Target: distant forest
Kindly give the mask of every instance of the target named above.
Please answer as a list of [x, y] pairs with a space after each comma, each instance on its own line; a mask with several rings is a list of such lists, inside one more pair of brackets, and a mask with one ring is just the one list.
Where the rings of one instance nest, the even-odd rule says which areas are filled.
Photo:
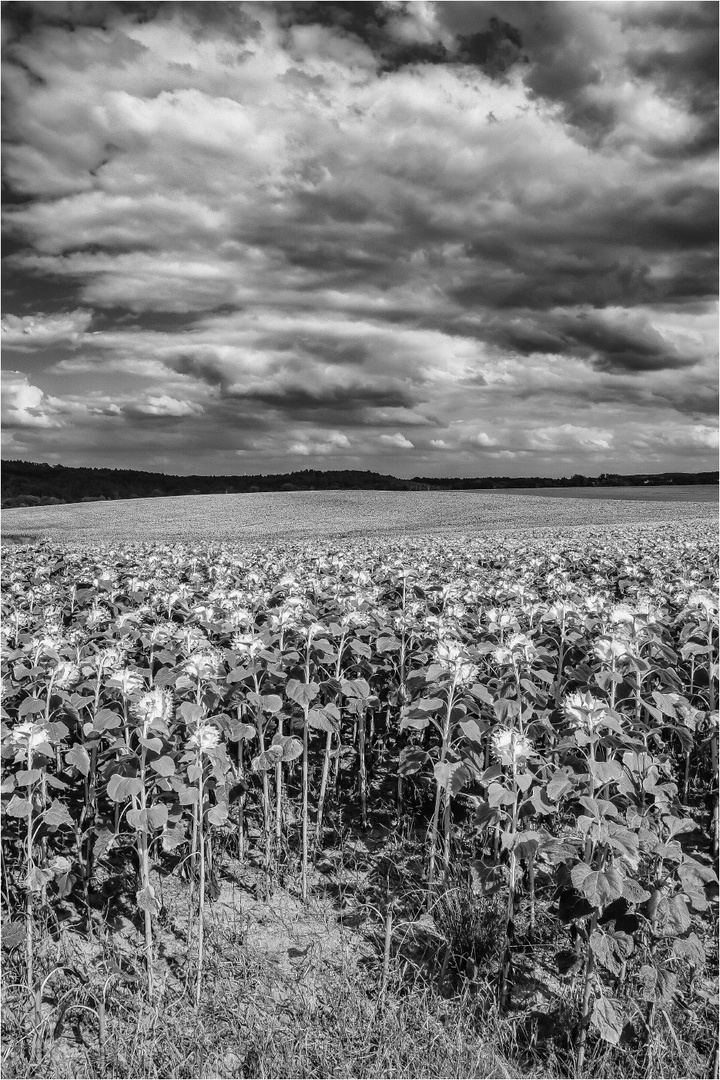
[[710, 484], [718, 482], [718, 472], [641, 474], [621, 475], [604, 473], [597, 477], [587, 477], [577, 474], [567, 478], [529, 477], [438, 478], [434, 477], [397, 478], [368, 471], [320, 471], [308, 469], [283, 474], [228, 476], [177, 476], [140, 471], [82, 467], [78, 468], [14, 460], [2, 461], [2, 508], [94, 501], [206, 494], [229, 494], [268, 491], [341, 490], [462, 490], [584, 486], [603, 487], [679, 484]]

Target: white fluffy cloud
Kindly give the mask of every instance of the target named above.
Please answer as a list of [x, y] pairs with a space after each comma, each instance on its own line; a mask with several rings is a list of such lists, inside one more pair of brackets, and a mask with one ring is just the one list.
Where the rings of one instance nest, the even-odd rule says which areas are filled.
[[468, 437], [467, 442], [472, 445], [482, 448], [490, 448], [498, 445], [498, 440], [484, 432], [479, 432]]
[[578, 448], [591, 453], [605, 452], [612, 448], [613, 433], [609, 431], [566, 423], [558, 426], [540, 427], [533, 429], [528, 436], [529, 449], [550, 452], [566, 449]]
[[10, 430], [17, 428], [54, 428], [62, 426], [57, 410], [57, 402], [50, 398], [38, 387], [30, 383], [27, 376], [18, 371], [2, 371], [2, 410], [3, 428]]
[[197, 403], [175, 399], [166, 394], [160, 395], [149, 395], [146, 399], [135, 405], [125, 407], [128, 412], [133, 412], [152, 417], [169, 417], [176, 418], [199, 415], [203, 413], [203, 407]]
[[380, 441], [385, 444], [394, 447], [405, 450], [406, 449], [414, 449], [414, 444], [408, 439], [400, 433], [396, 433], [393, 435], [388, 435], [388, 434], [380, 436]]
[[3, 317], [0, 326], [3, 347], [9, 346], [20, 351], [28, 351], [44, 346], [61, 343], [77, 343], [88, 329], [92, 316], [90, 311], [78, 310], [72, 312], [53, 315], [40, 313], [22, 316], [10, 314]]
[[289, 443], [288, 449], [291, 454], [298, 454], [305, 457], [310, 456], [326, 456], [348, 451], [351, 446], [350, 441], [345, 434], [337, 431], [331, 431], [314, 438], [306, 434], [300, 438]]

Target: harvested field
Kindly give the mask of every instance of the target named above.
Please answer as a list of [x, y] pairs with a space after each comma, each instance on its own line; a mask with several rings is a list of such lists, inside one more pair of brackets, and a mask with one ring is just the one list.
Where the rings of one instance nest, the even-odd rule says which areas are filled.
[[717, 508], [709, 501], [635, 501], [612, 498], [570, 498], [533, 494], [489, 492], [293, 492], [126, 500], [5, 510], [2, 516], [2, 536], [6, 541], [20, 543], [42, 540], [66, 544], [159, 541], [265, 541], [318, 538], [438, 534], [452, 535], [514, 532], [529, 529], [553, 530], [581, 526], [596, 530], [614, 525], [704, 520], [710, 525], [717, 519]]

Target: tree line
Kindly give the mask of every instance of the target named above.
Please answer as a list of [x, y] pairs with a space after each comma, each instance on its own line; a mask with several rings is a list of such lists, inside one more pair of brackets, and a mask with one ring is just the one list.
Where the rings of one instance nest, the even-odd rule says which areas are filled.
[[208, 494], [235, 494], [273, 491], [342, 490], [386, 490], [397, 491], [505, 489], [535, 487], [606, 487], [673, 484], [709, 484], [718, 482], [718, 472], [685, 473], [681, 472], [649, 473], [623, 475], [603, 473], [598, 478], [575, 474], [570, 477], [416, 477], [407, 479], [360, 470], [324, 471], [309, 469], [280, 474], [217, 476], [199, 475], [177, 476], [145, 471], [67, 466], [17, 460], [4, 460], [2, 464], [2, 508], [94, 501]]

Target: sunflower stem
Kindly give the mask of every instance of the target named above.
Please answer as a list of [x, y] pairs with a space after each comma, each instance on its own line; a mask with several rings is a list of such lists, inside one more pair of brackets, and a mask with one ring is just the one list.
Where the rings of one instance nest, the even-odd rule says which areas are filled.
[[205, 899], [205, 844], [203, 811], [204, 807], [204, 790], [202, 750], [199, 746], [197, 755], [198, 779], [198, 836], [199, 858], [199, 889], [198, 912], [197, 974], [195, 1000], [196, 1009], [200, 1006], [204, 953], [204, 921]]

